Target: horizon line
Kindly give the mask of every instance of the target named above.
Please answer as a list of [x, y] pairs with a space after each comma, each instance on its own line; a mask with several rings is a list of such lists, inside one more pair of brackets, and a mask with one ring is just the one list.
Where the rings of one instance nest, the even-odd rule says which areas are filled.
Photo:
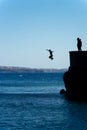
[[52, 70], [50, 69], [57, 70], [63, 70], [68, 68], [49, 68], [51, 67], [47, 68], [43, 68], [31, 67], [19, 66], [8, 66], [0, 65], [0, 68], [8, 68], [9, 69], [13, 68], [17, 69], [15, 68], [19, 69], [17, 68], [22, 69], [49, 69]]

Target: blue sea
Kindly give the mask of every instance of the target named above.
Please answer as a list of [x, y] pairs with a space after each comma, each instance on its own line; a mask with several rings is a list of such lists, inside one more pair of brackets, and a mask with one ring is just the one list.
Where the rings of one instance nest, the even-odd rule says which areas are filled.
[[63, 73], [39, 73], [19, 72], [0, 72], [0, 130], [87, 130], [87, 103], [83, 102], [76, 102], [68, 100], [65, 96], [60, 94], [60, 90], [64, 88], [63, 75]]

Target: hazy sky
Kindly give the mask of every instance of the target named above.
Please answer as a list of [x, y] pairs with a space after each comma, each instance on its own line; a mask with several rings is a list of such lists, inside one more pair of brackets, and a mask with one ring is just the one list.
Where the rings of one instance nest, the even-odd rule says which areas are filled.
[[[7, 66], [18, 66], [36, 68], [68, 68], [69, 66], [69, 51], [76, 50], [77, 50], [77, 45], [76, 47], [77, 42], [76, 40], [79, 36], [82, 40], [83, 44], [82, 48], [83, 50], [87, 50], [87, 0], [0, 0], [0, 65]], [[52, 60], [52, 61], [48, 58], [49, 54], [46, 50], [46, 49], [50, 49], [54, 50], [54, 60]]]

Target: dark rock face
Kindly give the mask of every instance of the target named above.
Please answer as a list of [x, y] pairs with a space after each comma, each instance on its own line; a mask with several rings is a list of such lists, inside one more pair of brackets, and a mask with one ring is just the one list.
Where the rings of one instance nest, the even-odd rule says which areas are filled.
[[[87, 56], [86, 58], [87, 52], [85, 52], [81, 51], [83, 52], [78, 53], [80, 52], [77, 52], [73, 53], [75, 52], [70, 53], [70, 59], [71, 57], [70, 61], [71, 59], [69, 70], [64, 73], [63, 78], [66, 90], [66, 94], [69, 98], [73, 99], [86, 100], [87, 102], [87, 65], [86, 67], [87, 61]], [[78, 62], [80, 63], [82, 64], [78, 64]], [[76, 55], [76, 57], [74, 56]], [[75, 57], [75, 60], [74, 58]]]
[[69, 70], [68, 71], [64, 73], [63, 78], [66, 90], [66, 94], [71, 98], [84, 99], [86, 99], [87, 101], [87, 70], [78, 70], [69, 68]]
[[60, 94], [66, 94], [66, 91], [63, 89], [61, 89], [60, 92]]

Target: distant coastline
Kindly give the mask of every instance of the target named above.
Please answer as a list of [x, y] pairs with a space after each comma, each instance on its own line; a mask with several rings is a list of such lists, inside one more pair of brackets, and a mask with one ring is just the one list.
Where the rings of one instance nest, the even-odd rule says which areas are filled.
[[53, 69], [47, 68], [35, 68], [21, 67], [7, 66], [0, 66], [0, 72], [40, 72], [44, 73], [48, 72], [52, 73], [50, 72], [65, 72], [67, 69], [66, 68], [62, 69], [57, 69], [51, 68]]

